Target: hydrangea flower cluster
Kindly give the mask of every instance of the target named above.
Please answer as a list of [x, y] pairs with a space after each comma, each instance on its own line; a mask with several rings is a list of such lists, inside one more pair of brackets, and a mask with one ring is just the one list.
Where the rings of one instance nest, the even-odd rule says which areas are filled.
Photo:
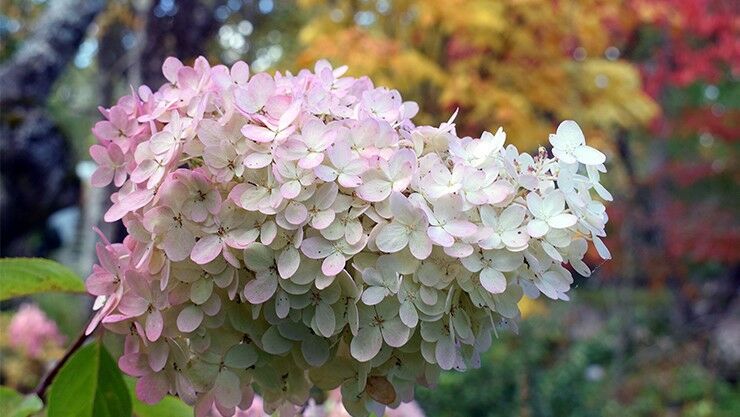
[[534, 157], [505, 144], [505, 132], [484, 132], [480, 138], [457, 137], [453, 118], [439, 126], [415, 126], [410, 119], [419, 111], [416, 103], [403, 101], [398, 91], [375, 86], [367, 77], [343, 77], [347, 67], [333, 68], [324, 60], [296, 74], [251, 74], [247, 63], [212, 66], [202, 57], [190, 67], [171, 57], [162, 66], [168, 83], [155, 92], [144, 85], [118, 101], [92, 129], [99, 142], [89, 150], [98, 167], [92, 179], [95, 186], [116, 185], [105, 221], [123, 221], [128, 233], [123, 242], [98, 244], [99, 262], [86, 284], [99, 310], [87, 331], [102, 322], [106, 328], [126, 336], [120, 369], [138, 379], [136, 392], [143, 401], [154, 403], [170, 392], [194, 407], [196, 416], [205, 416], [214, 405], [224, 417], [249, 408], [255, 390], [263, 396], [265, 410], [290, 415], [307, 402], [311, 388], [341, 389], [344, 406], [353, 416], [383, 415], [384, 408], [412, 400], [415, 383], [433, 384], [441, 370], [474, 368], [491, 343], [497, 326], [517, 318], [522, 295], [566, 300], [572, 277], [566, 264], [584, 276], [591, 272], [582, 260], [590, 240], [604, 259], [610, 256], [601, 239], [607, 219], [604, 205], [592, 198], [592, 189], [605, 200], [612, 198], [599, 182], [606, 156], [587, 145], [576, 122], [564, 121], [550, 138], [553, 157], [542, 147]]

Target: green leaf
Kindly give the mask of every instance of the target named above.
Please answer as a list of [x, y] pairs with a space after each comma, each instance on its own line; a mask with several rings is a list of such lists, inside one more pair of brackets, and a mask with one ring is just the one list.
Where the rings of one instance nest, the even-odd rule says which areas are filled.
[[39, 397], [34, 394], [30, 394], [25, 396], [8, 387], [0, 386], [0, 415], [7, 417], [28, 417], [42, 410], [43, 404]]
[[45, 292], [84, 292], [85, 288], [82, 280], [71, 270], [63, 265], [51, 260], [40, 258], [1, 258], [0, 263], [0, 302], [11, 298]]
[[77, 351], [61, 369], [51, 386], [48, 401], [48, 417], [130, 417], [132, 412], [132, 401], [122, 375], [113, 359], [102, 344], [96, 342], [88, 345]]
[[135, 417], [191, 417], [193, 414], [193, 409], [178, 398], [168, 395], [161, 401], [154, 405], [149, 405], [138, 400], [135, 395], [135, 388], [136, 380], [126, 376], [126, 382], [132, 395], [133, 403], [133, 409]]

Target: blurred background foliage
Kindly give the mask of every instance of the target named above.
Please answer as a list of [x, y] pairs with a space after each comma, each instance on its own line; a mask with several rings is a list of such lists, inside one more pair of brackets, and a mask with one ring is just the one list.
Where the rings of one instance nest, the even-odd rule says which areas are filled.
[[[169, 54], [191, 63], [199, 54], [226, 64], [242, 59], [255, 71], [297, 71], [322, 57], [397, 90], [420, 104], [419, 123], [441, 124], [458, 108], [457, 131], [473, 136], [504, 126], [511, 142], [528, 151], [547, 144], [547, 135], [561, 119], [577, 119], [589, 139], [608, 151], [609, 187], [616, 199], [610, 206], [609, 247], [615, 257], [588, 280], [580, 279], [572, 302], [558, 306], [537, 300], [522, 304], [525, 318], [517, 332], [502, 332], [479, 371], [444, 374], [438, 388], [418, 390], [420, 403], [429, 416], [735, 416], [740, 414], [740, 249], [738, 145], [740, 136], [740, 6], [732, 0], [168, 0], [6, 0], [0, 3], [0, 174], [2, 222], [0, 237], [2, 256], [51, 256], [68, 264], [84, 276], [92, 264], [94, 238], [90, 232], [108, 203], [106, 190], [93, 190], [86, 184], [90, 127], [100, 117], [97, 106], [108, 107], [134, 84], [160, 85], [160, 64]], [[62, 350], [60, 339], [33, 357], [10, 337], [9, 327], [18, 305], [4, 302], [0, 316], [0, 381], [26, 391]], [[72, 295], [33, 298], [69, 342], [87, 317], [89, 299]], [[45, 29], [57, 48], [35, 48]], [[116, 226], [103, 230], [115, 236]]]

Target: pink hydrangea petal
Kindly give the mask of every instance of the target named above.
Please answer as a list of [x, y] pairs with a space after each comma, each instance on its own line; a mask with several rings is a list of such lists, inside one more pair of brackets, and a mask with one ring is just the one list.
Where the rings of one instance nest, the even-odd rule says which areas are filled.
[[280, 191], [283, 197], [287, 199], [292, 199], [296, 197], [300, 192], [302, 187], [299, 181], [294, 180], [288, 182], [284, 184], [280, 187]]
[[247, 283], [244, 288], [244, 296], [251, 304], [262, 304], [271, 298], [275, 293], [277, 289], [277, 278], [272, 274], [268, 274], [260, 275], [259, 273], [257, 278]]
[[170, 260], [176, 262], [184, 260], [190, 256], [195, 244], [195, 238], [190, 231], [183, 227], [175, 227], [168, 233], [167, 233], [163, 242], [163, 246]]
[[147, 404], [155, 404], [162, 400], [168, 392], [169, 388], [169, 383], [164, 373], [152, 373], [142, 377], [137, 381], [136, 388], [136, 395], [141, 401]]
[[262, 142], [260, 143], [270, 142], [274, 139], [276, 135], [274, 131], [262, 126], [247, 124], [241, 130], [242, 134], [247, 138], [256, 142]]
[[177, 82], [177, 76], [178, 72], [183, 66], [182, 62], [178, 59], [174, 57], [167, 57], [164, 62], [162, 68], [163, 73], [165, 77], [169, 82], [173, 84]]
[[231, 77], [236, 84], [247, 84], [250, 74], [249, 65], [243, 61], [236, 61], [232, 66], [230, 71]]
[[136, 377], [141, 377], [152, 372], [145, 360], [146, 357], [137, 352], [122, 355], [118, 360], [118, 365], [121, 370], [128, 375]]
[[324, 159], [324, 154], [316, 152], [312, 152], [300, 159], [298, 163], [299, 166], [304, 169], [312, 169], [319, 166]]
[[323, 260], [322, 265], [322, 272], [327, 276], [334, 276], [341, 272], [346, 264], [346, 260], [344, 255], [340, 252], [334, 252]]
[[169, 344], [165, 342], [160, 342], [151, 344], [148, 354], [148, 364], [151, 369], [155, 372], [159, 372], [166, 366], [169, 355]]
[[162, 333], [164, 324], [163, 319], [162, 313], [158, 310], [155, 309], [150, 313], [146, 316], [145, 327], [145, 332], [148, 340], [153, 342], [159, 339]]
[[389, 196], [392, 190], [391, 183], [386, 180], [378, 179], [365, 182], [357, 188], [357, 194], [366, 201], [373, 202], [378, 202], [383, 200]]
[[190, 256], [195, 263], [202, 265], [214, 260], [221, 252], [223, 248], [223, 245], [220, 238], [215, 235], [207, 235], [196, 242], [192, 249]]
[[197, 306], [191, 305], [182, 310], [179, 314], [177, 318], [177, 326], [180, 331], [188, 333], [193, 331], [199, 327], [204, 317], [203, 310]]
[[291, 224], [298, 225], [302, 224], [306, 219], [308, 215], [308, 210], [303, 204], [295, 202], [290, 202], [286, 208], [284, 213], [286, 218]]

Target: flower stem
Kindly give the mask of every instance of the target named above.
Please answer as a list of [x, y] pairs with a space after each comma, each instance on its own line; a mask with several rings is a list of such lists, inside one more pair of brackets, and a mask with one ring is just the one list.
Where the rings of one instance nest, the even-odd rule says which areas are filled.
[[75, 341], [67, 350], [62, 358], [54, 364], [54, 365], [43, 377], [38, 385], [35, 389], [34, 392], [38, 397], [43, 399], [47, 390], [60, 370], [63, 366], [79, 348], [83, 346], [89, 335], [85, 334], [85, 329], [83, 329]]

